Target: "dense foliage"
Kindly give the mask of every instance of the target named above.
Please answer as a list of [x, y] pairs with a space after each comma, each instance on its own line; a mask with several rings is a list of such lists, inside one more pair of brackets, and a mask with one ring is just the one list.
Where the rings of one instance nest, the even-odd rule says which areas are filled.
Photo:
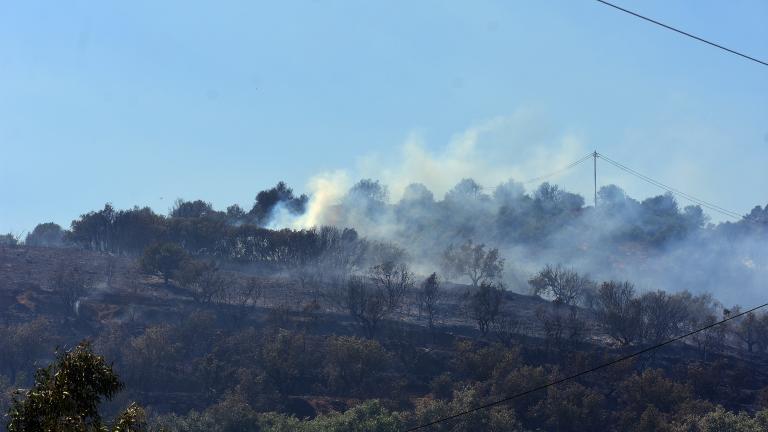
[[82, 343], [70, 350], [60, 353], [52, 364], [36, 372], [34, 385], [30, 389], [18, 392], [14, 398], [8, 413], [9, 420], [7, 426], [8, 432], [36, 432], [40, 431], [65, 432], [129, 432], [143, 430], [144, 411], [133, 404], [119, 415], [110, 427], [103, 422], [98, 408], [102, 398], [109, 400], [124, 387], [112, 369], [103, 358], [94, 354], [88, 343]]

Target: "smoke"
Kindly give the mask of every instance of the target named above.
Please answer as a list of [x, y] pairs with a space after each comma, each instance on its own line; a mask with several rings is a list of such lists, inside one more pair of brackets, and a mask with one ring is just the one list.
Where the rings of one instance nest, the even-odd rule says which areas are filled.
[[379, 179], [388, 186], [393, 200], [400, 200], [408, 185], [414, 183], [423, 184], [437, 196], [442, 198], [460, 179], [471, 178], [481, 184], [494, 186], [511, 178], [522, 180], [533, 177], [566, 165], [586, 153], [586, 149], [579, 138], [571, 134], [555, 132], [555, 128], [544, 124], [537, 114], [529, 110], [520, 110], [510, 116], [498, 117], [473, 126], [456, 135], [442, 148], [430, 150], [427, 142], [417, 133], [410, 134], [399, 148], [397, 156], [390, 164], [382, 156], [368, 155], [359, 164], [355, 177]]
[[295, 229], [306, 229], [323, 225], [338, 225], [338, 216], [334, 210], [346, 193], [350, 186], [349, 175], [343, 171], [335, 171], [318, 175], [310, 180], [308, 186], [310, 193], [310, 198], [304, 213], [298, 215], [287, 210], [284, 205], [279, 205], [273, 213], [269, 228], [274, 229], [288, 228]]
[[[557, 132], [530, 110], [520, 110], [512, 115], [477, 124], [454, 136], [443, 148], [432, 149], [419, 133], [410, 134], [393, 157], [367, 155], [354, 170], [341, 170], [317, 175], [308, 182], [309, 199], [305, 213], [298, 215], [278, 206], [272, 214], [271, 228], [303, 229], [324, 225], [352, 228], [370, 239], [393, 243], [407, 250], [412, 266], [426, 274], [440, 269], [440, 258], [446, 247], [469, 239], [499, 249], [506, 260], [505, 283], [512, 289], [526, 292], [528, 278], [546, 264], [562, 263], [599, 280], [615, 279], [632, 281], [642, 290], [710, 292], [726, 303], [750, 303], [759, 299], [768, 274], [768, 247], [764, 230], [756, 234], [741, 226], [741, 234], [728, 233], [725, 226], [706, 225], [706, 217], [698, 208], [681, 208], [671, 196], [658, 196], [639, 201], [626, 196], [622, 190], [614, 186], [602, 188], [599, 208], [585, 207], [583, 195], [591, 190], [591, 176], [570, 176], [569, 172], [546, 179], [550, 181], [563, 180], [582, 195], [536, 184], [525, 184], [523, 180], [555, 171], [589, 152], [578, 136]], [[375, 179], [353, 184], [352, 179]]]
[[571, 134], [556, 134], [550, 126], [545, 124], [533, 110], [522, 109], [509, 116], [498, 117], [475, 125], [454, 136], [447, 145], [435, 151], [430, 151], [424, 139], [417, 133], [411, 133], [398, 149], [397, 158], [389, 163], [380, 155], [368, 155], [362, 158], [354, 170], [340, 170], [323, 173], [312, 177], [306, 186], [310, 197], [306, 212], [300, 215], [293, 215], [278, 207], [272, 213], [269, 228], [284, 228], [301, 229], [322, 225], [336, 225], [339, 221], [338, 206], [352, 184], [351, 178], [367, 178], [378, 179], [387, 185], [391, 198], [401, 200], [410, 184], [422, 184], [437, 196], [444, 196], [460, 179], [471, 178], [484, 185], [497, 185], [512, 178], [526, 179], [568, 164], [587, 152], [579, 139]]

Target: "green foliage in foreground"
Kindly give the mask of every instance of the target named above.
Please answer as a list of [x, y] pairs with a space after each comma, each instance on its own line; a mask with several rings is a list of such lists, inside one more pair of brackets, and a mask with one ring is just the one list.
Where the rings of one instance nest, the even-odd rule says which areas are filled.
[[405, 425], [400, 414], [388, 411], [379, 401], [370, 400], [343, 413], [334, 413], [303, 421], [290, 416], [276, 413], [256, 414], [240, 395], [229, 394], [222, 401], [202, 412], [192, 411], [184, 416], [170, 414], [157, 417], [151, 429], [154, 432], [311, 432], [391, 432], [403, 431]]
[[[255, 414], [240, 397], [230, 395], [217, 405], [202, 412], [191, 411], [187, 416], [167, 415], [158, 417], [151, 428], [151, 432], [396, 432], [465, 410], [475, 402], [472, 389], [456, 393], [453, 401], [447, 402], [426, 399], [418, 402], [414, 411], [401, 413], [388, 411], [379, 401], [370, 400], [343, 413], [334, 413], [303, 421], [286, 415], [274, 413]], [[631, 430], [636, 431], [693, 432], [768, 432], [768, 410], [761, 411], [752, 416], [746, 413], [734, 413], [719, 407], [703, 416], [691, 416], [669, 423], [664, 422], [661, 417], [652, 418], [652, 412], [645, 412]], [[476, 431], [505, 432], [527, 432], [515, 417], [514, 411], [501, 406], [478, 412], [433, 426], [428, 430], [438, 432], [467, 432]], [[569, 428], [555, 427], [550, 430], [572, 430]], [[604, 430], [598, 425], [592, 425], [596, 428], [587, 430]]]
[[[487, 402], [479, 395], [477, 386], [467, 386], [454, 391], [449, 400], [426, 398], [416, 399], [414, 409], [400, 412], [389, 410], [382, 401], [369, 400], [345, 412], [325, 414], [313, 419], [302, 420], [282, 414], [257, 412], [240, 393], [231, 392], [202, 412], [191, 411], [186, 415], [168, 414], [156, 416], [148, 423], [143, 409], [133, 403], [112, 422], [104, 422], [98, 412], [102, 398], [110, 399], [124, 387], [118, 377], [102, 357], [93, 353], [89, 344], [85, 342], [70, 350], [59, 354], [51, 365], [36, 372], [34, 385], [30, 390], [17, 392], [8, 411], [8, 432], [237, 432], [394, 432], [433, 421]], [[702, 411], [691, 409], [685, 414], [670, 417], [639, 399], [637, 409], [643, 413], [627, 426], [632, 431], [701, 432], [768, 432], [768, 408], [755, 414], [729, 412], [721, 407], [710, 407]], [[601, 430], [601, 415], [590, 402], [586, 404], [588, 389], [576, 385], [557, 390], [566, 392], [562, 398], [550, 393], [531, 409], [546, 419], [545, 423], [555, 431], [583, 430], [580, 426], [588, 426], [589, 430]], [[480, 430], [498, 432], [523, 432], [527, 430], [520, 421], [513, 406], [500, 405], [489, 409], [480, 411], [431, 427], [434, 431], [459, 432]], [[647, 372], [635, 378], [663, 380], [659, 373]], [[686, 392], [683, 385], [676, 392]], [[552, 422], [558, 418], [566, 422]]]
[[31, 389], [16, 392], [9, 411], [7, 428], [9, 432], [100, 432], [104, 431], [121, 432], [137, 432], [144, 429], [144, 413], [141, 408], [133, 404], [120, 414], [110, 427], [103, 422], [98, 410], [102, 398], [111, 399], [124, 386], [104, 358], [93, 353], [89, 344], [84, 342], [72, 349], [58, 354], [56, 359], [51, 365], [36, 372], [34, 385]]

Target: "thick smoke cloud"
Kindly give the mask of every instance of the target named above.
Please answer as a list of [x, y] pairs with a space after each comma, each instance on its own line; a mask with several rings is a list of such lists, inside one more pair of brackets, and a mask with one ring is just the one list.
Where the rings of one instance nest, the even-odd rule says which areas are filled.
[[[585, 204], [585, 198], [547, 183], [524, 184], [519, 181], [549, 172], [589, 152], [574, 136], [552, 134], [545, 126], [531, 133], [531, 114], [523, 111], [509, 117], [493, 119], [457, 135], [443, 151], [430, 151], [418, 136], [409, 137], [401, 150], [399, 159], [388, 165], [379, 156], [364, 159], [354, 174], [342, 171], [319, 175], [310, 180], [307, 210], [299, 216], [277, 209], [270, 227], [308, 228], [325, 224], [354, 228], [363, 236], [396, 244], [407, 250], [416, 268], [426, 274], [438, 269], [443, 251], [449, 246], [469, 239], [499, 248], [507, 260], [505, 281], [510, 290], [527, 291], [527, 278], [547, 263], [562, 263], [599, 280], [616, 279], [633, 281], [640, 289], [677, 291], [710, 292], [726, 304], [738, 303], [747, 305], [760, 300], [768, 277], [768, 245], [765, 227], [750, 222], [711, 224], [699, 207], [684, 207], [671, 196], [661, 195], [637, 201], [612, 184], [601, 189], [598, 208]], [[585, 176], [551, 177], [551, 181], [565, 180], [577, 190], [589, 190], [591, 178]], [[366, 179], [352, 184], [353, 177]]]

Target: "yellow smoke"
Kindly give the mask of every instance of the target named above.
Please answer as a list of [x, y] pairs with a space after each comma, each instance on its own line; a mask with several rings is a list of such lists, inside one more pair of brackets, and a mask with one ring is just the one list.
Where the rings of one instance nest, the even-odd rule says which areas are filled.
[[292, 220], [290, 227], [294, 229], [306, 229], [322, 225], [332, 225], [335, 221], [335, 216], [333, 210], [346, 193], [350, 186], [349, 178], [346, 172], [340, 170], [318, 175], [311, 178], [308, 184], [310, 199], [308, 203], [306, 212]]

